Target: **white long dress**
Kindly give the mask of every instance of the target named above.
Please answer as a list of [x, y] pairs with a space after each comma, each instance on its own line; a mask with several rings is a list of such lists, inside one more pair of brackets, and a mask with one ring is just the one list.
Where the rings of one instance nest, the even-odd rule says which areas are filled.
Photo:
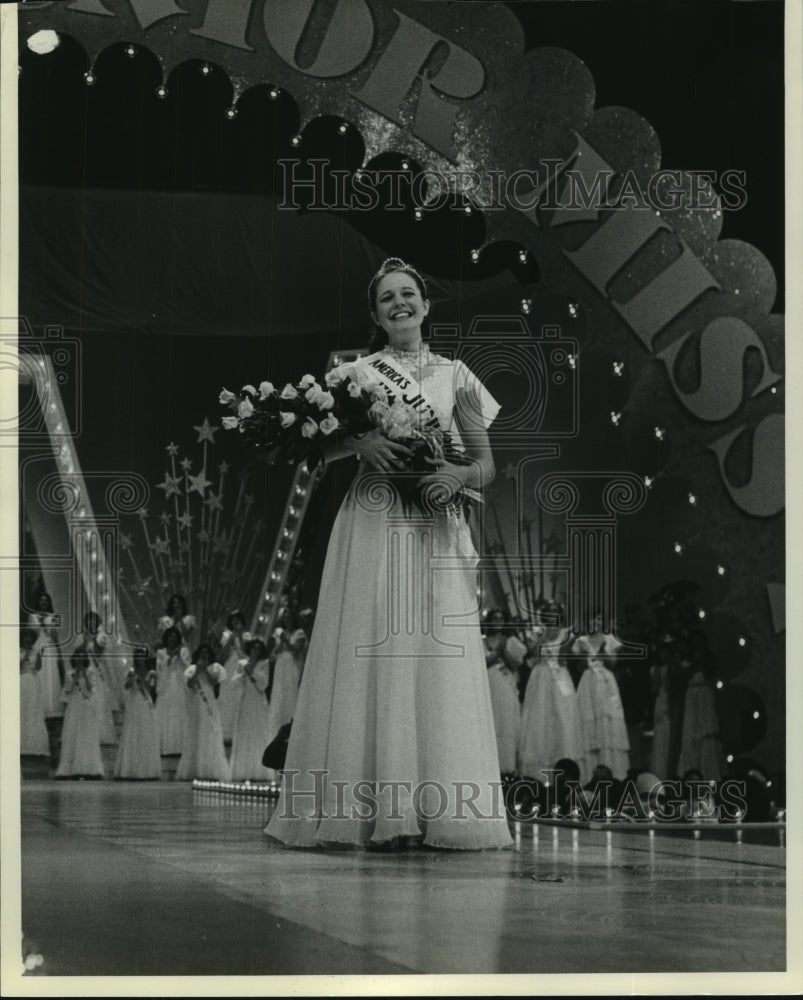
[[255, 665], [251, 677], [246, 674], [245, 668], [247, 661], [243, 660], [237, 666], [239, 677], [234, 678], [243, 686], [234, 730], [230, 763], [232, 780], [270, 781], [274, 779], [274, 772], [262, 765], [262, 756], [268, 742], [268, 704], [265, 694], [269, 679], [269, 661], [261, 661]]
[[[159, 779], [162, 773], [160, 750], [159, 729], [156, 708], [150, 694], [135, 683], [125, 691], [125, 716], [114, 771], [115, 777], [125, 779]], [[132, 680], [136, 680], [133, 668], [127, 676]]]
[[45, 721], [44, 702], [42, 694], [40, 660], [38, 651], [21, 649], [20, 654], [20, 755], [49, 756], [49, 739]]
[[[265, 832], [290, 845], [385, 842], [399, 836], [423, 836], [426, 845], [454, 848], [504, 848], [512, 843], [502, 800], [499, 765], [477, 605], [476, 582], [477, 556], [465, 517], [456, 513], [406, 514], [397, 493], [364, 462], [335, 520], [322, 577], [318, 609], [294, 714], [280, 799]], [[419, 381], [444, 430], [454, 430], [455, 389], [475, 381], [464, 364], [432, 356]], [[369, 383], [374, 360], [398, 371], [397, 360], [381, 352], [340, 368]], [[491, 395], [478, 384], [486, 427], [499, 410]]]
[[97, 705], [98, 673], [90, 663], [83, 677], [72, 668], [68, 670], [63, 695], [66, 705], [61, 738], [61, 751], [59, 764], [55, 773], [56, 777], [80, 776], [93, 777], [103, 777], [104, 773], [100, 747], [99, 715]]
[[229, 651], [223, 665], [226, 671], [226, 678], [220, 685], [218, 703], [224, 740], [228, 741], [232, 740], [239, 711], [241, 699], [244, 691], [243, 676], [239, 669], [240, 660], [245, 657], [245, 645], [251, 638], [251, 633], [246, 631], [239, 635], [226, 628], [221, 635], [221, 646]]
[[681, 749], [677, 771], [682, 775], [689, 769], [699, 770], [705, 780], [721, 780], [725, 770], [724, 757], [714, 688], [701, 671], [697, 670], [690, 678], [685, 696], [682, 726]]
[[270, 695], [268, 726], [268, 744], [276, 737], [281, 727], [293, 720], [304, 663], [304, 650], [291, 648], [286, 643], [275, 657], [273, 680]]
[[194, 778], [228, 780], [230, 771], [225, 751], [218, 707], [213, 685], [225, 679], [225, 669], [219, 664], [215, 663], [208, 666], [206, 672], [200, 674], [194, 687], [190, 687], [186, 682], [196, 677], [196, 668], [193, 664], [184, 671], [186, 707], [186, 719], [182, 753], [176, 773], [176, 780], [190, 780]]
[[181, 646], [172, 656], [164, 647], [157, 651], [157, 692], [156, 709], [160, 741], [160, 753], [164, 755], [176, 755], [182, 752], [185, 721], [185, 687], [184, 672], [189, 665], [189, 654], [185, 646]]
[[618, 684], [614, 675], [603, 663], [603, 657], [615, 656], [620, 644], [613, 636], [606, 634], [578, 636], [572, 647], [573, 652], [587, 656], [588, 667], [581, 677], [577, 691], [582, 730], [583, 760], [581, 764], [584, 774], [590, 777], [597, 765], [604, 765], [610, 768], [615, 779], [624, 779], [630, 766], [630, 744]]
[[37, 637], [34, 649], [42, 655], [41, 682], [43, 703], [46, 718], [64, 716], [65, 706], [62, 696], [63, 685], [58, 666], [58, 652], [55, 645], [57, 641], [55, 634], [55, 616], [51, 613], [30, 613], [27, 625], [37, 631]]
[[581, 780], [587, 780], [583, 765], [580, 718], [576, 691], [568, 668], [559, 661], [559, 647], [567, 640], [568, 630], [547, 629], [543, 640], [540, 656], [531, 670], [524, 696], [521, 733], [518, 756], [518, 770], [524, 775], [544, 782], [542, 771], [552, 769], [559, 760], [566, 758], [573, 760], [580, 766]]
[[516, 667], [520, 666], [526, 653], [526, 647], [515, 637], [509, 636], [504, 643], [504, 653], [500, 649], [498, 657], [490, 662], [487, 671], [495, 728], [500, 767], [502, 774], [516, 771], [517, 752], [521, 729], [522, 709], [519, 697]]
[[111, 679], [112, 674], [104, 652], [108, 640], [102, 632], [93, 637], [85, 634], [81, 648], [86, 651], [95, 670], [96, 686], [93, 699], [98, 713], [100, 741], [103, 744], [113, 744], [117, 742], [117, 737], [112, 709], [118, 706], [117, 690]]

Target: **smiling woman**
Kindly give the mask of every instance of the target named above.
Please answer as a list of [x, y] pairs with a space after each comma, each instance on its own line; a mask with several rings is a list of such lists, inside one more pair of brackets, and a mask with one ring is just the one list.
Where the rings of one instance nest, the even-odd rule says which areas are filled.
[[477, 557], [463, 510], [451, 502], [460, 489], [483, 486], [494, 475], [487, 430], [500, 407], [463, 364], [432, 354], [422, 341], [421, 327], [430, 309], [426, 286], [414, 268], [395, 258], [386, 261], [369, 285], [369, 298], [381, 348], [349, 366], [349, 374], [359, 379], [359, 370], [377, 378], [386, 392], [420, 400], [419, 421], [450, 432], [468, 458], [463, 466], [439, 458], [421, 481], [442, 501], [412, 515], [389, 478], [402, 467], [409, 449], [376, 430], [342, 441], [330, 450], [329, 460], [357, 453], [361, 458], [358, 475], [335, 521], [321, 584], [322, 599], [313, 631], [290, 738], [280, 802], [266, 832], [291, 846], [338, 843], [392, 848], [419, 841], [431, 847], [500, 848], [511, 844], [500, 793], [500, 771], [478, 618], [475, 580]]

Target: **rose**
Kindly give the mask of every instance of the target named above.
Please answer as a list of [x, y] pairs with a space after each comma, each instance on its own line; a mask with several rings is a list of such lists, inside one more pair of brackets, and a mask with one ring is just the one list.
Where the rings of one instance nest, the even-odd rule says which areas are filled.
[[235, 394], [224, 388], [221, 392], [219, 396], [219, 402], [224, 405], [227, 405], [235, 401], [237, 398]]
[[287, 428], [291, 426], [295, 423], [297, 419], [297, 415], [293, 413], [285, 412], [281, 412], [279, 416], [282, 428]]
[[299, 387], [307, 388], [315, 384], [316, 384], [316, 379], [310, 374], [305, 374], [301, 379], [299, 383]]
[[297, 398], [299, 394], [293, 385], [289, 383], [287, 383], [281, 393], [279, 398], [286, 399], [293, 399]]
[[238, 417], [234, 416], [227, 416], [222, 418], [222, 424], [224, 429], [229, 430], [235, 429], [239, 425], [240, 421]]
[[331, 410], [334, 405], [334, 397], [331, 392], [321, 392], [315, 401], [320, 410]]
[[321, 421], [320, 428], [321, 432], [325, 435], [329, 435], [340, 426], [340, 422], [331, 414]]
[[276, 391], [274, 385], [269, 381], [260, 382], [259, 391], [260, 400], [265, 400], [269, 395], [273, 395]]
[[302, 436], [309, 438], [311, 438], [318, 434], [319, 430], [319, 426], [311, 418], [307, 418], [304, 423], [301, 429]]
[[250, 399], [241, 400], [237, 410], [238, 414], [241, 418], [246, 419], [253, 415], [254, 411], [254, 407]]
[[362, 390], [358, 384], [354, 382], [349, 382], [347, 389], [349, 395], [353, 398], [360, 398], [362, 394]]
[[342, 372], [337, 369], [334, 369], [325, 375], [325, 382], [327, 387], [331, 388], [339, 386], [343, 382], [345, 377]]
[[253, 396], [257, 395], [257, 392], [254, 386], [250, 384], [247, 384], [242, 387], [241, 392], [246, 392]]
[[372, 420], [377, 423], [381, 422], [385, 417], [389, 411], [389, 407], [387, 403], [378, 399], [377, 401], [373, 403], [368, 412]]
[[304, 396], [307, 401], [314, 404], [318, 403], [320, 399], [324, 394], [320, 386], [314, 383], [305, 393]]

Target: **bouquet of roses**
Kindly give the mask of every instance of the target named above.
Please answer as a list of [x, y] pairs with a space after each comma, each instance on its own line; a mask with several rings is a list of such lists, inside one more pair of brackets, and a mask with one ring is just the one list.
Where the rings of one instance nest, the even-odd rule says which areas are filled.
[[[412, 453], [407, 462], [406, 474], [387, 477], [394, 483], [406, 508], [414, 504], [423, 510], [434, 505], [432, 497], [425, 503], [418, 477], [433, 471], [428, 459], [443, 458], [456, 465], [468, 464], [469, 460], [455, 448], [450, 435], [442, 430], [422, 427], [418, 412], [390, 392], [361, 367], [345, 365], [328, 373], [323, 387], [309, 374], [279, 390], [270, 382], [243, 386], [239, 395], [223, 388], [218, 400], [233, 412], [222, 419], [223, 428], [242, 432], [247, 443], [262, 452], [269, 465], [282, 460], [294, 465], [305, 462], [311, 471], [322, 461], [328, 443], [339, 437], [357, 437], [375, 429], [406, 446]], [[463, 509], [468, 503], [470, 494], [461, 490], [449, 503]]]

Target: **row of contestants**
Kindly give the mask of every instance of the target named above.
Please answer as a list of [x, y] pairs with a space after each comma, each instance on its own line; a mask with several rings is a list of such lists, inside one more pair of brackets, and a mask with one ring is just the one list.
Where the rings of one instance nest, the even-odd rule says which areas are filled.
[[[251, 639], [238, 612], [231, 615], [217, 655], [210, 645], [202, 644], [191, 658], [182, 630], [174, 624], [166, 629], [154, 662], [147, 650], [138, 652], [134, 667], [127, 675], [119, 676], [119, 660], [104, 655], [105, 637], [99, 630], [99, 618], [88, 614], [82, 639], [72, 656], [60, 695], [61, 712], [65, 712], [59, 775], [103, 773], [97, 769], [100, 753], [96, 744], [115, 742], [112, 707], [124, 707], [124, 723], [115, 771], [117, 777], [157, 777], [161, 775], [160, 755], [181, 755], [177, 778], [206, 777], [269, 780], [274, 775], [260, 764], [265, 747], [292, 717], [306, 649], [306, 631], [277, 629], [273, 637], [271, 657], [263, 641]], [[46, 684], [39, 637], [35, 629], [24, 629], [21, 638], [21, 753], [43, 755], [48, 753]], [[89, 765], [73, 738], [77, 733], [85, 733], [80, 742], [89, 746]], [[229, 717], [230, 739], [226, 738], [223, 719]], [[227, 762], [224, 746], [231, 743], [231, 758]], [[143, 662], [151, 664], [143, 674]]]
[[[612, 671], [604, 664], [607, 658], [615, 656], [619, 645], [614, 637], [601, 632], [601, 614], [594, 618], [592, 634], [579, 636], [569, 644], [569, 631], [557, 623], [560, 610], [556, 607], [538, 613], [534, 627], [527, 635], [527, 643], [504, 631], [505, 616], [499, 609], [489, 612], [484, 643], [501, 771], [537, 777], [561, 758], [576, 761], [585, 780], [601, 765], [608, 766], [616, 777], [624, 778], [630, 765], [630, 745], [618, 686]], [[584, 657], [587, 665], [577, 688], [563, 659], [567, 652]], [[525, 661], [530, 668], [522, 703], [519, 696], [518, 678]]]

